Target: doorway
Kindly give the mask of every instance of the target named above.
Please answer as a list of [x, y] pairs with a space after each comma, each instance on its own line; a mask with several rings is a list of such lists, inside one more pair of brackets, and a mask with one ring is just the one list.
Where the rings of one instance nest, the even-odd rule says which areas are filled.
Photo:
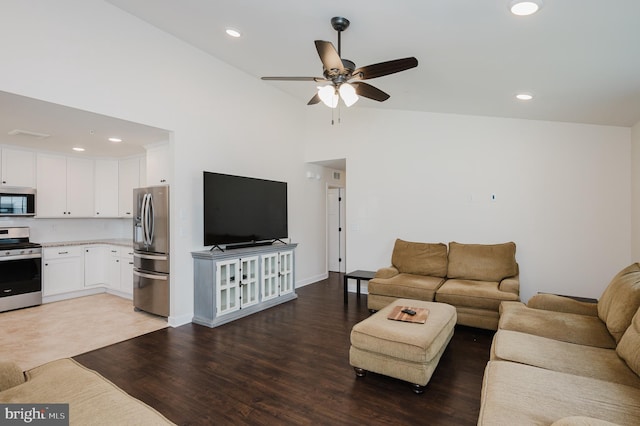
[[327, 191], [327, 215], [328, 219], [327, 230], [328, 260], [328, 270], [331, 272], [337, 272], [346, 273], [346, 230], [345, 221], [346, 217], [345, 198], [345, 188], [329, 187]]

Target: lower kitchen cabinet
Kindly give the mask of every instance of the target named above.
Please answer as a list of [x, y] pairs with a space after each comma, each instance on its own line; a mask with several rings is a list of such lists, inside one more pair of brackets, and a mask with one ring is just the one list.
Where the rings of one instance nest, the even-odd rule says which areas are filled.
[[194, 264], [194, 323], [214, 327], [296, 298], [294, 280], [294, 250], [297, 244], [279, 244], [237, 249], [227, 249], [223, 252], [215, 251], [207, 251], [193, 252]]
[[133, 250], [127, 247], [108, 245], [82, 245], [47, 247], [43, 248], [43, 297], [49, 297], [50, 301], [76, 297], [107, 291], [120, 296], [132, 298], [133, 292]]
[[133, 294], [133, 250], [128, 248], [121, 248], [119, 256], [120, 270], [120, 291], [132, 296]]
[[105, 261], [109, 248], [106, 246], [86, 246], [84, 249], [84, 287], [103, 286], [107, 283], [107, 266]]
[[50, 296], [81, 290], [84, 288], [84, 258], [81, 246], [61, 246], [59, 247], [48, 247], [43, 249], [43, 297]]

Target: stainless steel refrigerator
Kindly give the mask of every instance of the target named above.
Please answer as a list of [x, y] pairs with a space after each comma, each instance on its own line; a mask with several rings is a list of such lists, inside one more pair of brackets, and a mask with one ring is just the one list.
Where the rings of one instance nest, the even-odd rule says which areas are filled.
[[169, 317], [169, 275], [170, 269], [169, 255], [170, 251], [169, 236], [169, 186], [154, 186], [153, 187], [137, 188], [133, 190], [133, 202], [135, 211], [133, 223], [133, 238], [134, 244], [133, 297], [135, 309], [166, 317]]

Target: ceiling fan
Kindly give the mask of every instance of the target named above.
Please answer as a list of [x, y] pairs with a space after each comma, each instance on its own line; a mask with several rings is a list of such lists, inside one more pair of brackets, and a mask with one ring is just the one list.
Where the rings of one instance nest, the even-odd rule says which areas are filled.
[[399, 72], [416, 67], [419, 63], [415, 57], [403, 58], [356, 68], [355, 63], [341, 57], [341, 32], [349, 27], [350, 21], [342, 17], [333, 17], [330, 24], [338, 33], [338, 47], [337, 51], [331, 42], [319, 40], [315, 40], [315, 45], [323, 66], [323, 77], [262, 77], [262, 80], [303, 81], [327, 82], [331, 84], [318, 87], [318, 91], [307, 104], [312, 105], [322, 102], [332, 108], [336, 108], [341, 98], [347, 107], [352, 105], [358, 100], [359, 96], [382, 102], [388, 99], [390, 95], [379, 89], [363, 81]]

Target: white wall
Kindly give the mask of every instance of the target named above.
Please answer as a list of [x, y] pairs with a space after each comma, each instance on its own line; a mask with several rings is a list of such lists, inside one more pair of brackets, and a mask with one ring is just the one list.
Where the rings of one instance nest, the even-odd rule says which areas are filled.
[[202, 245], [202, 170], [208, 170], [287, 181], [289, 185], [290, 238], [300, 244], [296, 254], [297, 282], [306, 283], [325, 273], [324, 240], [313, 228], [324, 226], [324, 210], [316, 210], [317, 200], [323, 200], [325, 188], [311, 185], [306, 179], [301, 138], [303, 110], [287, 96], [254, 78], [249, 76], [99, 0], [21, 1], [3, 1], [0, 17], [0, 48], [5, 59], [0, 70], [0, 90], [57, 103], [173, 131], [171, 143], [174, 171], [172, 186], [171, 312], [170, 323], [176, 325], [190, 321], [193, 309], [193, 272], [191, 251], [205, 249]]
[[632, 177], [631, 188], [632, 210], [631, 217], [632, 259], [635, 261], [640, 261], [640, 121], [631, 128], [631, 158], [630, 156]]
[[[626, 128], [415, 112], [383, 111], [359, 107], [342, 112], [342, 124], [333, 126], [322, 116], [310, 112], [307, 116], [307, 162], [346, 157], [347, 161], [347, 269], [375, 269], [389, 264], [394, 238], [430, 242], [496, 243], [513, 240], [517, 245], [516, 257], [521, 267], [521, 294], [524, 301], [539, 291], [598, 298], [614, 274], [630, 263], [631, 238], [630, 233], [630, 129]], [[496, 194], [496, 202], [489, 201], [491, 194]]]

